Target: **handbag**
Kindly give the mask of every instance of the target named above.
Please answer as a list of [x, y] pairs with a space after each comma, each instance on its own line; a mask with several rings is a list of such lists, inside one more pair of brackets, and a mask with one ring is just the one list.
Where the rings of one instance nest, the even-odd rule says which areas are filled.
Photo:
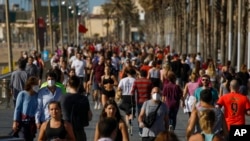
[[158, 105], [158, 106], [155, 111], [150, 113], [146, 116], [144, 116], [143, 120], [142, 120], [144, 124], [144, 126], [148, 128], [152, 127], [152, 126], [156, 119], [157, 112], [159, 108], [162, 103], [161, 101]]

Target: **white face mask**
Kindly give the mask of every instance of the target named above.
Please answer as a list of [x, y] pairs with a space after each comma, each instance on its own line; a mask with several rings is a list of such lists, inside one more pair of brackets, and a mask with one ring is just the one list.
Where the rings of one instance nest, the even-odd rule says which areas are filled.
[[156, 93], [152, 94], [152, 99], [156, 101], [162, 100], [161, 99], [161, 97], [159, 93]]
[[55, 84], [55, 80], [48, 80], [48, 85], [49, 87], [53, 87]]
[[34, 85], [32, 88], [33, 91], [37, 93], [39, 90], [40, 89], [38, 85]]

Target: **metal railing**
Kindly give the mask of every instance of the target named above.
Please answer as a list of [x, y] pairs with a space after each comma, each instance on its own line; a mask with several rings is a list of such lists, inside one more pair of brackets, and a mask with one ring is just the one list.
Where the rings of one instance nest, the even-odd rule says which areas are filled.
[[[11, 72], [4, 74], [0, 75], [0, 109], [9, 108], [11, 107], [11, 104], [10, 103], [12, 95], [11, 96], [9, 85], [12, 72]], [[49, 68], [50, 64], [50, 61], [49, 60], [43, 63], [46, 65], [44, 66], [43, 77], [44, 75], [47, 71], [45, 71]]]

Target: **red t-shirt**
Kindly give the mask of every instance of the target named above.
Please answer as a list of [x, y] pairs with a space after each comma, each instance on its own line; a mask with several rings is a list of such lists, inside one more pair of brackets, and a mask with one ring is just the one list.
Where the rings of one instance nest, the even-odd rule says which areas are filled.
[[140, 70], [144, 70], [148, 73], [151, 67], [147, 65], [142, 65], [140, 69]]
[[217, 103], [221, 106], [224, 106], [224, 111], [225, 119], [227, 123], [228, 129], [230, 129], [230, 125], [244, 125], [245, 123], [245, 116], [246, 110], [250, 109], [250, 104], [249, 99], [245, 96], [241, 94], [233, 92], [231, 92], [231, 93], [223, 95], [224, 96], [220, 97]]
[[95, 51], [95, 47], [92, 45], [91, 46], [90, 44], [89, 49], [93, 54]]

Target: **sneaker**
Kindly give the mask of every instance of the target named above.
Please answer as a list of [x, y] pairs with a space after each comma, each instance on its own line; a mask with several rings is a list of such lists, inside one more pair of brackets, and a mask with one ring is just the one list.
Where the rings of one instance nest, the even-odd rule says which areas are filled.
[[95, 109], [97, 109], [97, 102], [95, 102], [94, 110]]
[[174, 130], [172, 125], [169, 125], [169, 131], [171, 132], [175, 131]]
[[139, 131], [139, 136], [142, 137], [142, 133], [140, 132]]
[[101, 109], [101, 103], [99, 101], [99, 105], [98, 103], [97, 109]]

